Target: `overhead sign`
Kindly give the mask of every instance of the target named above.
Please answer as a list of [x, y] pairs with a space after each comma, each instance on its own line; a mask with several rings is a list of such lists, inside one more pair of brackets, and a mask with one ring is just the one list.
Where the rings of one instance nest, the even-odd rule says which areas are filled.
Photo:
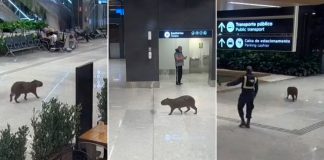
[[98, 0], [98, 4], [107, 4], [107, 0]]
[[224, 37], [219, 36], [217, 40], [217, 43], [218, 49], [238, 49], [259, 50], [272, 50], [291, 51], [292, 49], [292, 37], [247, 37], [227, 36], [222, 36]]
[[217, 38], [217, 43], [218, 49], [222, 49], [259, 50], [265, 50], [288, 51], [292, 51], [293, 28], [294, 24], [293, 18], [286, 18], [282, 19], [270, 19], [232, 20], [219, 20], [217, 23], [217, 29], [218, 33]]
[[208, 38], [212, 37], [212, 30], [195, 30], [177, 31], [173, 31], [167, 30], [169, 31], [160, 31], [159, 34], [159, 38]]
[[232, 20], [221, 21], [223, 20], [217, 21], [217, 25], [218, 33], [220, 34], [224, 34], [245, 33], [293, 33], [293, 18], [286, 18], [284, 19], [276, 19], [256, 20], [236, 20], [230, 21]]

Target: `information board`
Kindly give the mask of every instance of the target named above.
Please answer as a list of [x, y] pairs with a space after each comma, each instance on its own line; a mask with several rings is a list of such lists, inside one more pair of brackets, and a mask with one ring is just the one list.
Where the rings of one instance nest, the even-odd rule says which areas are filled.
[[292, 49], [292, 37], [248, 37], [228, 36], [217, 37], [218, 45], [217, 43], [218, 49], [238, 49], [257, 50], [272, 50], [291, 51]]
[[294, 23], [293, 18], [286, 18], [282, 19], [268, 19], [246, 20], [221, 20], [217, 21], [217, 32], [218, 30], [217, 43], [218, 49], [222, 49], [259, 50], [265, 50], [288, 51], [292, 51], [292, 47], [293, 43], [292, 41], [293, 37]]
[[225, 34], [246, 33], [265, 33], [269, 34], [276, 33], [293, 33], [293, 19], [291, 18], [288, 18], [284, 19], [277, 19], [257, 20], [243, 20], [223, 21], [221, 20], [217, 22], [218, 33]]
[[165, 31], [160, 31], [159, 34], [159, 38], [208, 38], [212, 37], [212, 30], [192, 30], [180, 31], [176, 31], [169, 30]]

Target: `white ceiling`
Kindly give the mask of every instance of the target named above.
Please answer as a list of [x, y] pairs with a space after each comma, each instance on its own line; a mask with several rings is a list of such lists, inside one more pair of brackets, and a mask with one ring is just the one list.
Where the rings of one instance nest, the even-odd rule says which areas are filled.
[[243, 9], [260, 8], [264, 8], [266, 7], [249, 6], [245, 5], [231, 4], [227, 2], [235, 2], [250, 3], [257, 4], [272, 5], [284, 7], [286, 6], [305, 5], [324, 4], [324, 0], [217, 0], [217, 10], [234, 10]]

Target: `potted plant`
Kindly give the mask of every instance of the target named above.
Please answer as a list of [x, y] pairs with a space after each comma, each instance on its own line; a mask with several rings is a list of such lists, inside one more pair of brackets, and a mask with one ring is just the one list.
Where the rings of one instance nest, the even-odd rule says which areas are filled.
[[29, 127], [25, 126], [20, 127], [16, 133], [11, 133], [11, 130], [10, 125], [7, 125], [7, 128], [1, 131], [0, 132], [0, 159], [3, 160], [23, 160], [27, 157], [25, 157], [26, 147], [27, 138], [26, 137], [28, 133], [28, 128]]
[[33, 160], [41, 160], [50, 159], [58, 153], [62, 152], [62, 149], [68, 148], [72, 148], [73, 142], [78, 134], [79, 130], [79, 126], [80, 120], [79, 120], [81, 108], [80, 106], [71, 105], [60, 103], [56, 98], [52, 98], [49, 102], [43, 102], [42, 106], [42, 110], [37, 114], [34, 110], [34, 115], [32, 119], [32, 125], [34, 132], [32, 147], [32, 152], [31, 152]]
[[107, 123], [107, 80], [105, 77], [104, 81], [104, 85], [101, 89], [101, 92], [99, 93], [97, 93], [97, 97], [99, 101], [98, 103], [99, 115], [101, 118], [100, 122], [101, 121], [103, 121], [106, 125]]

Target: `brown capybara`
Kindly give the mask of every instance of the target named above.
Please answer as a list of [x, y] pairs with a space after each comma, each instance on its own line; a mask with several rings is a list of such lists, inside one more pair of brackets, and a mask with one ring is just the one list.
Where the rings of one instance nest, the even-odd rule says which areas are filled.
[[34, 81], [28, 82], [19, 81], [14, 83], [11, 88], [10, 101], [10, 102], [12, 101], [12, 97], [15, 96], [15, 98], [14, 98], [16, 103], [20, 103], [17, 100], [21, 94], [25, 94], [25, 95], [24, 99], [27, 100], [27, 93], [32, 93], [38, 98], [39, 98], [37, 94], [36, 89], [37, 87], [41, 87], [43, 84], [42, 82], [37, 80], [32, 80]]
[[192, 107], [195, 111], [194, 115], [195, 114], [197, 114], [197, 107], [195, 105], [195, 101], [193, 97], [186, 95], [173, 99], [167, 98], [161, 101], [161, 105], [169, 105], [171, 109], [170, 113], [168, 114], [171, 115], [173, 113], [174, 109], [178, 108], [182, 115], [182, 111], [181, 108], [183, 107], [187, 107], [187, 111], [185, 111], [185, 113], [188, 112]]
[[297, 100], [298, 93], [298, 89], [295, 87], [288, 87], [287, 90], [287, 100], [290, 94], [294, 102], [295, 98]]

